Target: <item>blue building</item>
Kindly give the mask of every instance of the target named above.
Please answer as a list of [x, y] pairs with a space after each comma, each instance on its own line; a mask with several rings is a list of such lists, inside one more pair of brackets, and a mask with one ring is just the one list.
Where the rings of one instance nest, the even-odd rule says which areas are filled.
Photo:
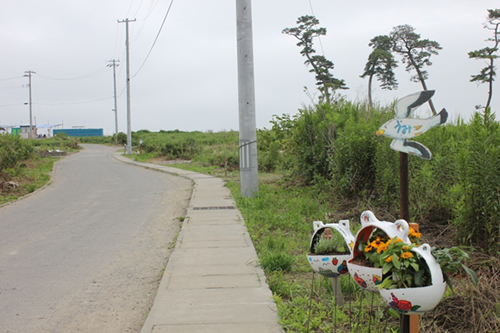
[[103, 130], [102, 128], [98, 129], [84, 129], [78, 128], [76, 129], [53, 129], [53, 135], [56, 136], [56, 134], [61, 132], [64, 133], [70, 137], [103, 137]]

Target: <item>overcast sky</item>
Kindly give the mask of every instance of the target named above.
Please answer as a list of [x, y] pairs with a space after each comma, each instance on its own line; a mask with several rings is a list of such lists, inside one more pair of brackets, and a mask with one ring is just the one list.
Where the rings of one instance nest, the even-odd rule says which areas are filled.
[[[126, 132], [125, 53], [125, 24], [116, 22], [127, 18], [137, 20], [130, 25], [132, 129], [202, 131], [238, 130], [238, 115], [235, 0], [175, 0], [159, 37], [148, 59], [144, 62], [172, 0], [3, 0], [0, 15], [0, 43], [2, 51], [0, 63], [0, 125], [29, 124], [28, 79], [22, 75], [29, 70], [36, 72], [32, 77], [33, 114], [37, 124], [64, 124], [64, 128], [79, 126], [104, 129], [105, 135], [114, 133], [113, 86], [112, 68], [107, 67], [109, 59], [121, 60], [117, 69], [118, 111], [119, 131]], [[389, 34], [394, 26], [410, 23], [423, 38], [438, 41], [444, 49], [432, 59], [427, 86], [437, 91], [433, 100], [437, 109], [446, 108], [452, 120], [462, 117], [468, 120], [476, 105], [486, 103], [488, 86], [469, 83], [470, 75], [477, 74], [485, 64], [481, 61], [468, 59], [467, 52], [492, 45], [484, 41], [493, 34], [483, 27], [488, 9], [500, 8], [498, 0], [343, 1], [329, 0], [252, 0], [257, 127], [269, 127], [273, 114], [295, 114], [300, 107], [312, 103], [303, 90], [306, 85], [313, 93], [315, 89], [314, 76], [305, 65], [295, 38], [281, 33], [284, 28], [295, 27], [298, 16], [314, 14], [327, 30], [327, 35], [314, 45], [318, 54], [323, 54], [335, 64], [334, 76], [344, 80], [350, 89], [342, 92], [349, 100], [364, 101], [367, 93], [367, 80], [360, 78], [371, 49], [367, 44], [375, 35]], [[384, 105], [399, 97], [421, 90], [420, 84], [408, 81], [410, 77], [402, 63], [396, 71], [400, 89], [393, 91], [383, 91], [375, 84], [374, 99]], [[500, 88], [497, 81], [492, 102], [493, 111], [500, 110]]]

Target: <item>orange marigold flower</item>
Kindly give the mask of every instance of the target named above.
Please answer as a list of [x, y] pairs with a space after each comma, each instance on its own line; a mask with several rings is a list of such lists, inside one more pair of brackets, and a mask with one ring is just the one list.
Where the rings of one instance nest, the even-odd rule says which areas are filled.
[[395, 244], [401, 242], [403, 241], [399, 238], [395, 237], [390, 240], [393, 241]]
[[404, 251], [408, 251], [409, 249], [409, 247], [407, 246], [403, 246], [402, 249]]
[[419, 238], [421, 237], [421, 233], [417, 232], [412, 228], [410, 228], [409, 233], [410, 236], [415, 236], [413, 237]]
[[385, 261], [385, 262], [389, 263], [392, 262], [392, 256], [390, 256], [386, 258]]
[[404, 259], [408, 259], [413, 257], [412, 253], [410, 252], [404, 252], [401, 254], [401, 258]]
[[379, 253], [379, 254], [384, 251], [387, 250], [387, 244], [383, 243], [377, 248], [377, 253]]
[[369, 252], [373, 250], [373, 247], [369, 245], [367, 245], [364, 250], [364, 252]]

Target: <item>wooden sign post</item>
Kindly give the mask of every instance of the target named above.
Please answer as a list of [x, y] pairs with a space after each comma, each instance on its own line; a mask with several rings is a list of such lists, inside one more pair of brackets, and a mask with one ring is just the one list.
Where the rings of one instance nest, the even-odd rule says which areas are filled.
[[[400, 169], [399, 167], [400, 175], [400, 218], [405, 220], [408, 222], [410, 221], [409, 210], [409, 183], [408, 160], [408, 154], [400, 152], [399, 155]], [[401, 325], [400, 332], [405, 333], [418, 333], [419, 329], [419, 319], [418, 315], [402, 315]], [[410, 223], [410, 227], [412, 227], [415, 231], [419, 232], [418, 224], [414, 223]]]

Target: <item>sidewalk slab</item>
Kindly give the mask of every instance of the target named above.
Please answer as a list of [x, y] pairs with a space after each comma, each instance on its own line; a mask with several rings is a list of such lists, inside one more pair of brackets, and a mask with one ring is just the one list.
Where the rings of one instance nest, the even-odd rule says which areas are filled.
[[153, 328], [152, 333], [236, 333], [234, 332], [243, 333], [253, 333], [262, 332], [279, 333], [283, 331], [276, 329], [273, 325], [265, 323], [246, 323], [244, 326], [240, 324], [213, 324], [191, 325], [157, 325]]
[[258, 264], [257, 255], [241, 214], [237, 208], [229, 190], [222, 179], [189, 171], [134, 161], [115, 153], [114, 157], [121, 161], [139, 166], [188, 178], [193, 181], [194, 187], [186, 218], [179, 234], [175, 248], [169, 259], [151, 310], [140, 333], [280, 333], [284, 332], [278, 322], [277, 308], [262, 271]]

